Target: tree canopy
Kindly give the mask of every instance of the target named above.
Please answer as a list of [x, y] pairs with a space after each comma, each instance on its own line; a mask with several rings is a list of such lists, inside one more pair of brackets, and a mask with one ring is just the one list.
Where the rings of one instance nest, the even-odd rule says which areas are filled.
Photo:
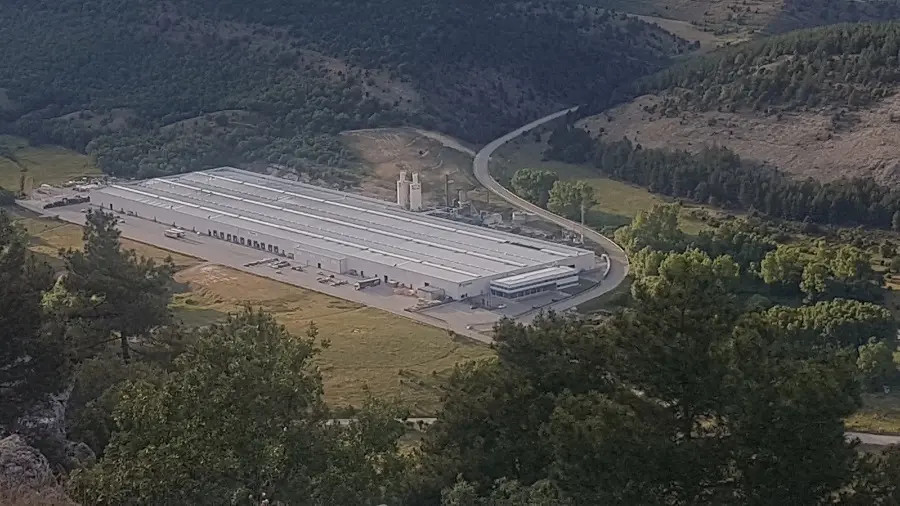
[[658, 70], [689, 45], [658, 27], [632, 17], [569, 2], [533, 1], [464, 2], [377, 0], [372, 2], [263, 0], [250, 9], [243, 2], [177, 0], [162, 6], [152, 0], [136, 0], [124, 7], [114, 0], [46, 1], [9, 3], [0, 13], [0, 44], [6, 49], [0, 57], [0, 123], [4, 132], [25, 136], [35, 143], [54, 143], [90, 153], [105, 173], [126, 177], [148, 177], [231, 164], [272, 164], [337, 183], [351, 184], [360, 176], [351, 154], [335, 136], [343, 130], [406, 124], [438, 129], [480, 143], [564, 104], [594, 101], [638, 77]]
[[859, 391], [854, 354], [841, 347], [809, 347], [795, 336], [798, 330], [764, 313], [743, 313], [730, 295], [738, 268], [727, 256], [713, 259], [697, 251], [668, 254], [656, 274], [634, 280], [632, 306], [603, 324], [592, 325], [555, 315], [540, 317], [531, 328], [504, 322], [497, 330], [497, 359], [464, 367], [450, 381], [444, 410], [426, 437], [421, 468], [414, 472], [412, 504], [488, 504], [504, 484], [532, 485], [527, 497], [540, 493], [562, 504], [824, 504], [855, 477], [856, 453], [843, 439], [843, 418], [857, 407]]
[[45, 323], [47, 319], [42, 304], [42, 293], [51, 287], [53, 281], [52, 272], [48, 265], [38, 260], [27, 251], [27, 240], [23, 229], [15, 223], [5, 211], [0, 210], [0, 427], [24, 412], [36, 402], [44, 400], [48, 394], [57, 393], [65, 385], [68, 374], [68, 350], [63, 337], [56, 328]]
[[516, 194], [532, 203], [546, 208], [552, 190], [559, 179], [559, 175], [554, 172], [549, 170], [527, 169], [517, 170], [511, 181], [511, 185]]
[[67, 271], [62, 283], [62, 288], [77, 299], [70, 317], [90, 327], [88, 342], [82, 343], [85, 348], [96, 348], [112, 339], [120, 341], [122, 358], [127, 361], [131, 358], [130, 338], [148, 334], [151, 329], [172, 322], [169, 307], [173, 286], [173, 266], [170, 259], [159, 265], [153, 260], [138, 256], [134, 251], [121, 249], [116, 215], [99, 210], [88, 210], [84, 232], [84, 250], [70, 249], [64, 253]]
[[266, 498], [288, 504], [377, 504], [385, 481], [390, 480], [396, 453], [396, 439], [403, 426], [396, 421], [371, 414], [349, 428], [331, 424], [322, 397], [322, 383], [312, 363], [318, 348], [314, 332], [304, 338], [291, 335], [268, 314], [248, 309], [229, 318], [226, 322], [201, 331], [194, 345], [174, 362], [174, 367], [159, 384], [142, 381], [126, 384], [115, 410], [116, 430], [99, 465], [76, 474], [71, 486], [76, 498], [92, 504], [253, 504], [251, 497]]

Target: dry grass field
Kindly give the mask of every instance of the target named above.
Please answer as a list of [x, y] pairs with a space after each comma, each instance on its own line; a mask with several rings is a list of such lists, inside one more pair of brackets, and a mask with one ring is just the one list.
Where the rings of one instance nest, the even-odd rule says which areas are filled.
[[[19, 221], [25, 228], [31, 238], [30, 249], [53, 264], [58, 262], [58, 254], [60, 249], [81, 248], [83, 244], [82, 237], [82, 227], [66, 222], [41, 218], [27, 218]], [[164, 250], [142, 243], [123, 238], [121, 242], [124, 249], [134, 249], [138, 255], [159, 260], [170, 257], [177, 267], [184, 268], [201, 263], [201, 260], [177, 253]]]
[[[439, 406], [439, 382], [460, 362], [492, 355], [490, 348], [463, 338], [455, 338], [443, 330], [379, 310], [240, 271], [212, 264], [145, 244], [123, 239], [123, 247], [136, 250], [139, 255], [159, 259], [171, 256], [179, 270], [175, 277], [185, 291], [176, 295], [172, 307], [176, 316], [189, 326], [199, 326], [215, 322], [248, 304], [268, 310], [294, 334], [304, 334], [313, 322], [319, 330], [319, 336], [330, 343], [320, 357], [319, 366], [324, 377], [326, 400], [333, 406], [360, 405], [369, 394], [384, 400], [396, 400], [416, 415], [433, 415]], [[31, 249], [45, 258], [58, 260], [58, 249], [82, 247], [82, 227], [49, 219], [26, 218], [20, 220], [32, 237]]]
[[88, 157], [79, 153], [59, 147], [51, 146], [34, 147], [29, 145], [26, 140], [14, 137], [0, 136], [0, 187], [13, 191], [18, 191], [22, 174], [33, 177], [35, 188], [41, 184], [56, 184], [65, 182], [77, 177], [88, 175], [100, 175], [100, 170], [93, 165]]
[[210, 323], [246, 304], [262, 307], [271, 312], [294, 334], [304, 334], [313, 322], [318, 330], [318, 335], [329, 343], [320, 357], [320, 368], [324, 377], [326, 398], [332, 406], [360, 405], [369, 393], [381, 399], [397, 400], [415, 415], [429, 415], [436, 412], [439, 398], [438, 382], [448, 374], [458, 362], [491, 355], [490, 349], [463, 338], [454, 339], [444, 330], [429, 326], [379, 310], [217, 265], [203, 264], [180, 271], [175, 279], [188, 286], [190, 290], [177, 296], [174, 306], [177, 314], [188, 323], [196, 325]]

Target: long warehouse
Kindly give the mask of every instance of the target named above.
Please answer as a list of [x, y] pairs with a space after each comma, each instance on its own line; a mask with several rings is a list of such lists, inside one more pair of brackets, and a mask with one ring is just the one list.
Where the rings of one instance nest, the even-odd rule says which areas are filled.
[[396, 281], [413, 288], [429, 287], [454, 300], [489, 294], [506, 298], [517, 298], [578, 283], [578, 272], [595, 268], [595, 254], [590, 251], [407, 211], [392, 203], [228, 167], [216, 169], [105, 187], [91, 193], [92, 205], [212, 236], [219, 239], [291, 258], [295, 263], [341, 274], [354, 273], [361, 277]]

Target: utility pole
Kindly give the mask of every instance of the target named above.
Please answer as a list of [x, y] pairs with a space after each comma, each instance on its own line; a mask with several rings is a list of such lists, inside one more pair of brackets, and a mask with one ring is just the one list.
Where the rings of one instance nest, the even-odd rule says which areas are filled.
[[585, 219], [585, 210], [584, 199], [582, 199], [581, 204], [581, 227], [580, 240], [582, 245], [584, 245], [584, 241]]

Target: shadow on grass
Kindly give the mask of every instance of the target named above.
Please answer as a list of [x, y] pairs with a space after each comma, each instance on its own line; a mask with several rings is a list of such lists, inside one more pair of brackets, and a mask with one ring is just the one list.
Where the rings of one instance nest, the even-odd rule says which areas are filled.
[[591, 209], [585, 213], [585, 223], [588, 227], [599, 230], [615, 229], [630, 224], [632, 220], [630, 217], [611, 213], [596, 209]]
[[228, 314], [227, 312], [205, 306], [192, 297], [190, 292], [183, 292], [175, 295], [172, 302], [169, 306], [176, 320], [181, 321], [186, 327], [200, 327], [224, 321]]
[[630, 292], [632, 280], [631, 277], [627, 277], [622, 283], [612, 290], [595, 299], [586, 302], [578, 306], [577, 309], [580, 313], [587, 314], [600, 311], [612, 311], [627, 306], [630, 298]]

